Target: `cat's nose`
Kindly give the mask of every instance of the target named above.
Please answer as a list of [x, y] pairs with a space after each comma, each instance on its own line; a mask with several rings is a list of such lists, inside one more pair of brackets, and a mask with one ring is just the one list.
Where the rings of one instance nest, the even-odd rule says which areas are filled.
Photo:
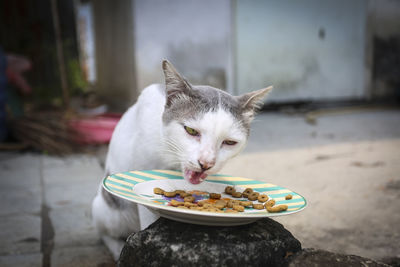
[[209, 170], [211, 168], [215, 165], [215, 162], [205, 162], [198, 160], [198, 163], [199, 165], [203, 172], [204, 171]]

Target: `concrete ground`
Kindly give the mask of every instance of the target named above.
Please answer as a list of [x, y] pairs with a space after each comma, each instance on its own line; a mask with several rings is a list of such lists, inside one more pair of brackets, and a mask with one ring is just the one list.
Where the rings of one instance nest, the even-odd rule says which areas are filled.
[[[222, 173], [238, 175], [266, 181], [287, 187], [303, 195], [308, 201], [308, 206], [303, 212], [275, 219], [292, 232], [302, 243], [303, 247], [313, 247], [379, 259], [390, 256], [400, 257], [400, 110], [377, 110], [356, 112], [323, 114], [310, 124], [302, 117], [273, 113], [260, 114], [255, 121], [247, 149], [239, 156], [227, 164]], [[90, 204], [103, 173], [101, 165], [104, 158], [104, 153], [93, 155], [77, 155], [61, 158], [32, 153], [2, 153], [0, 155], [0, 199], [2, 204], [0, 210], [0, 266], [113, 266], [112, 260], [90, 223]]]

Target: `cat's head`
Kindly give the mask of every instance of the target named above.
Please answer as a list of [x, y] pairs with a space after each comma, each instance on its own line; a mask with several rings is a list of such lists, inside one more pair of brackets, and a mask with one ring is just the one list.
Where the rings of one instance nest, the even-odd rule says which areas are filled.
[[182, 169], [185, 179], [193, 184], [201, 183], [210, 174], [217, 173], [229, 159], [237, 155], [246, 145], [250, 129], [250, 124], [263, 98], [273, 88], [270, 87], [238, 96], [233, 96], [221, 90], [208, 86], [195, 86], [188, 83], [167, 60], [162, 63], [166, 84], [166, 102], [163, 117], [163, 134], [166, 154], [164, 156], [175, 166]]

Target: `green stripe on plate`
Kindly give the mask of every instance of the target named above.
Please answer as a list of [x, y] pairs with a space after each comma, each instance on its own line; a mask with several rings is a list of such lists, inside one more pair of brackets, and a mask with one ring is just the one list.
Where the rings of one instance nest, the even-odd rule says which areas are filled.
[[171, 179], [183, 179], [183, 177], [181, 176], [169, 174], [159, 172], [155, 171], [145, 171], [148, 173], [159, 176]]
[[[124, 174], [134, 178], [138, 178], [146, 181], [151, 181], [155, 180], [155, 179], [148, 177], [135, 173], [127, 172], [122, 173]], [[143, 170], [142, 172], [144, 172]]]
[[[304, 204], [292, 206], [290, 206], [287, 208], [292, 210], [290, 211], [294, 211], [299, 209], [305, 206], [305, 202]], [[276, 205], [284, 204], [285, 203], [281, 203], [279, 204], [277, 203]]]
[[109, 179], [108, 180], [107, 178], [106, 183], [108, 183], [120, 186], [125, 188], [130, 189], [132, 190], [132, 186], [124, 185], [126, 184], [119, 183], [115, 181], [113, 181]]
[[292, 192], [287, 192], [289, 193], [272, 194], [266, 194], [271, 198], [276, 198], [285, 197], [290, 194], [294, 197], [296, 196], [300, 196], [299, 195]]

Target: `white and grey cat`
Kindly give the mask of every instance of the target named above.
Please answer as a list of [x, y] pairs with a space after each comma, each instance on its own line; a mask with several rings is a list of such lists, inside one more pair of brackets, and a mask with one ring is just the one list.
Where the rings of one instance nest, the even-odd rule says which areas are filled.
[[[250, 124], [261, 101], [272, 88], [270, 87], [239, 96], [233, 96], [221, 90], [208, 86], [195, 86], [188, 83], [175, 69], [169, 61], [163, 61], [162, 66], [165, 77], [165, 85], [153, 84], [144, 89], [137, 101], [123, 116], [115, 129], [110, 143], [106, 161], [106, 175], [121, 172], [133, 170], [164, 169], [177, 169], [182, 170], [183, 176], [189, 183], [198, 184], [205, 180], [207, 175], [217, 173], [229, 159], [237, 155], [245, 146], [250, 132]], [[113, 254], [114, 258], [117, 259], [127, 236], [144, 228], [154, 221], [157, 217], [145, 208], [115, 197], [103, 189], [101, 184], [92, 205], [93, 221], [103, 240]]]

